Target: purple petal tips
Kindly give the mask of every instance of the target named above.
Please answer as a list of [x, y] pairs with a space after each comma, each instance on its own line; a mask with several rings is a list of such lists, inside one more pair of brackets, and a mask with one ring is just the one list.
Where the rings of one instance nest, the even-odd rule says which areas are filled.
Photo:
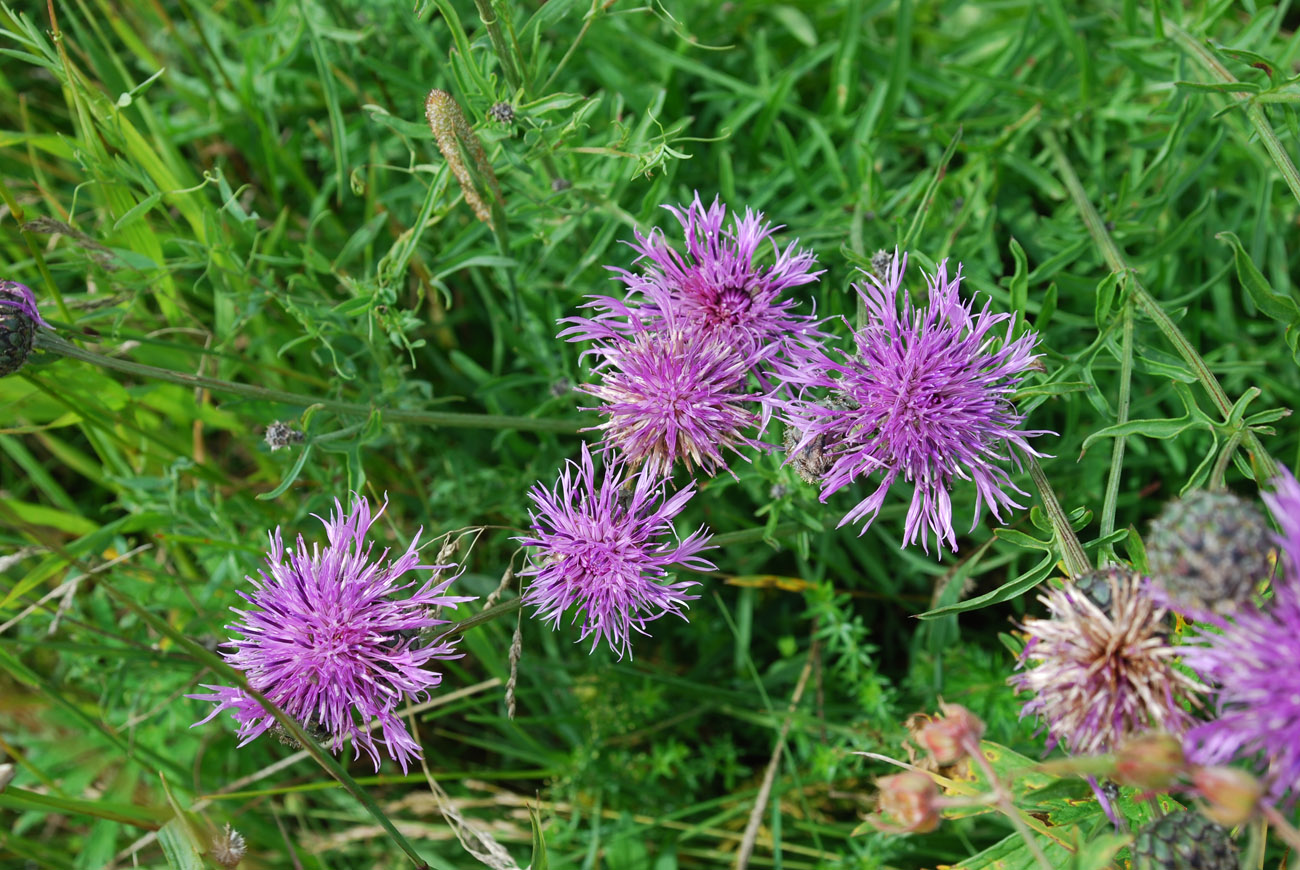
[[528, 494], [533, 503], [531, 534], [517, 539], [531, 549], [528, 566], [520, 576], [530, 578], [523, 596], [524, 603], [536, 607], [535, 615], [558, 627], [562, 615], [575, 607], [573, 621], [583, 620], [579, 642], [593, 635], [592, 651], [603, 639], [620, 658], [630, 652], [632, 630], [646, 635], [645, 624], [669, 613], [684, 618], [683, 609], [698, 596], [685, 593], [695, 581], [668, 582], [667, 567], [677, 565], [699, 571], [716, 570], [714, 565], [697, 554], [709, 548], [709, 534], [703, 527], [682, 540], [677, 538], [671, 522], [694, 494], [693, 482], [669, 497], [649, 467], [629, 479], [621, 462], [607, 461], [602, 475], [597, 476], [590, 451], [584, 443], [578, 462], [568, 461], [553, 491], [537, 483]]
[[25, 285], [12, 281], [0, 281], [0, 306], [12, 308], [41, 326], [48, 329], [53, 329], [50, 325], [41, 315], [37, 307], [33, 292]]
[[1300, 660], [1300, 486], [1290, 471], [1284, 468], [1263, 497], [1280, 528], [1279, 576], [1274, 580], [1272, 597], [1261, 602], [1241, 604], [1229, 616], [1199, 610], [1191, 614], [1198, 620], [1182, 649], [1184, 663], [1212, 686], [1216, 717], [1193, 728], [1186, 734], [1185, 749], [1192, 762], [1214, 765], [1244, 760], [1259, 772], [1271, 799], [1294, 805], [1300, 798], [1300, 671], [1293, 665]]
[[[425, 668], [432, 660], [459, 658], [451, 643], [420, 646], [418, 630], [446, 623], [432, 616], [434, 607], [454, 606], [473, 599], [444, 594], [454, 577], [438, 582], [437, 573], [454, 566], [420, 565], [416, 538], [399, 558], [389, 561], [387, 549], [374, 558], [366, 534], [380, 513], [372, 516], [369, 501], [356, 495], [348, 513], [339, 502], [325, 524], [328, 544], [308, 548], [300, 535], [295, 549], [285, 550], [278, 527], [271, 535], [265, 568], [251, 581], [254, 591], [238, 593], [256, 609], [232, 611], [240, 618], [227, 628], [243, 636], [226, 644], [234, 650], [223, 657], [246, 676], [250, 685], [320, 738], [337, 754], [347, 736], [353, 739], [357, 757], [363, 748], [379, 769], [380, 755], [368, 723], [377, 717], [387, 753], [406, 770], [410, 760], [421, 756], [421, 750], [396, 714], [400, 702], [419, 699], [441, 682], [441, 675]], [[218, 705], [200, 724], [229, 709], [238, 725], [241, 747], [276, 724], [274, 718], [257, 701], [238, 688], [206, 685], [212, 694], [187, 696]], [[419, 570], [436, 572], [423, 582], [403, 577]]]

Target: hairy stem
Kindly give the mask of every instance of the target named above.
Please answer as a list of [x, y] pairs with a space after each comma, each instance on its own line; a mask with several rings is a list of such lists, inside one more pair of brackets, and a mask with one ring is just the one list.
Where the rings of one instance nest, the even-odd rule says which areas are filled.
[[1051, 486], [1035, 457], [1027, 457], [1028, 470], [1042, 498], [1044, 509], [1051, 522], [1062, 552], [1068, 574], [1074, 579], [1091, 569], [1091, 564]]
[[410, 423], [451, 428], [486, 429], [497, 430], [506, 429], [563, 434], [575, 434], [580, 431], [580, 425], [573, 421], [502, 415], [396, 409], [331, 399], [232, 382], [210, 377], [175, 371], [106, 356], [76, 346], [52, 333], [42, 330], [37, 333], [36, 346], [44, 350], [131, 375], [238, 395], [261, 400], [305, 407], [319, 405], [340, 414], [366, 417], [378, 410], [388, 422]]
[[[1134, 315], [1132, 300], [1126, 294], [1122, 309], [1122, 340], [1120, 381], [1116, 423], [1121, 424], [1128, 422], [1130, 409], [1133, 365]], [[1114, 531], [1118, 495], [1127, 438], [1121, 434], [1114, 439], [1110, 466], [1100, 519], [1100, 537], [1105, 538]], [[1113, 544], [1106, 543], [1101, 554], [1101, 562], [1114, 561], [1115, 556]]]

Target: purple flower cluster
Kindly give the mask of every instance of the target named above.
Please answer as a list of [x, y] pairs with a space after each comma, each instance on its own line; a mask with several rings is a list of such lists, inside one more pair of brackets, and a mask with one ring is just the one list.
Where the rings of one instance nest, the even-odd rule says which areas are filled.
[[1182, 647], [1183, 662], [1212, 686], [1217, 716], [1194, 727], [1186, 734], [1185, 747], [1189, 759], [1202, 764], [1222, 764], [1236, 760], [1253, 763], [1264, 778], [1270, 798], [1293, 805], [1300, 797], [1300, 671], [1294, 665], [1300, 658], [1300, 485], [1289, 470], [1283, 469], [1271, 492], [1263, 496], [1282, 532], [1278, 537], [1280, 571], [1268, 601], [1240, 605], [1234, 612], [1222, 615], [1206, 610], [1184, 611], [1196, 620], [1189, 644]]
[[[533, 487], [532, 535], [521, 539], [531, 552], [525, 601], [536, 606], [536, 615], [557, 625], [571, 607], [582, 621], [580, 640], [594, 635], [593, 648], [603, 639], [620, 657], [629, 652], [632, 631], [644, 634], [646, 622], [669, 613], [681, 616], [692, 581], [672, 581], [666, 570], [674, 564], [695, 570], [714, 570], [699, 554], [709, 537], [703, 529], [678, 541], [671, 522], [694, 494], [693, 482], [669, 496], [665, 493], [676, 465], [714, 475], [745, 449], [765, 449], [757, 437], [789, 394], [785, 382], [818, 353], [823, 335], [814, 316], [795, 312], [799, 301], [785, 292], [818, 280], [814, 256], [793, 243], [782, 249], [770, 240], [778, 228], [752, 210], [731, 217], [720, 200], [705, 208], [698, 195], [687, 208], [668, 207], [683, 229], [685, 251], [673, 247], [660, 230], [634, 236], [640, 270], [613, 269], [627, 290], [625, 299], [595, 295], [587, 305], [593, 315], [567, 318], [560, 338], [589, 342], [596, 382], [578, 388], [602, 403], [595, 408], [606, 420], [593, 428], [604, 433], [604, 474], [599, 476], [585, 444], [579, 462], [566, 468], [554, 490]], [[760, 254], [770, 241], [774, 263], [761, 266]]]
[[[626, 291], [624, 298], [591, 296], [588, 315], [563, 319], [560, 338], [588, 342], [596, 381], [578, 388], [598, 400], [603, 443], [606, 473], [598, 488], [592, 461], [584, 446], [581, 464], [566, 470], [554, 492], [538, 486], [530, 493], [534, 506], [526, 598], [553, 623], [570, 607], [585, 615], [581, 637], [605, 638], [620, 656], [629, 650], [629, 628], [643, 632], [647, 614], [680, 613], [682, 583], [665, 583], [667, 565], [701, 566], [687, 540], [675, 547], [664, 537], [692, 490], [690, 485], [655, 509], [643, 496], [666, 485], [678, 465], [713, 476], [746, 449], [769, 449], [756, 439], [776, 415], [798, 433], [787, 436], [788, 458], [804, 479], [820, 483], [822, 501], [859, 478], [879, 472], [883, 480], [840, 524], [877, 516], [888, 488], [901, 476], [915, 487], [903, 540], [928, 547], [930, 532], [956, 550], [949, 488], [956, 478], [972, 480], [976, 488], [975, 522], [985, 502], [999, 519], [1003, 508], [1020, 507], [1007, 490], [1018, 491], [996, 461], [1035, 453], [1009, 398], [1035, 360], [1033, 333], [1015, 337], [1009, 315], [978, 311], [959, 299], [960, 272], [949, 281], [944, 264], [930, 283], [928, 307], [920, 308], [904, 295], [902, 314], [897, 309], [906, 259], [884, 257], [886, 278], [861, 291], [871, 321], [853, 334], [858, 350], [833, 360], [823, 345], [830, 339], [813, 313], [800, 313], [792, 290], [819, 280], [814, 257], [794, 242], [782, 248], [771, 239], [778, 229], [751, 209], [738, 217], [717, 200], [707, 208], [697, 195], [687, 208], [668, 206], [684, 235], [684, 250], [670, 244], [663, 232], [635, 233], [635, 269], [613, 268]], [[637, 470], [634, 500], [624, 506], [615, 495], [619, 478]], [[769, 242], [772, 264], [759, 265]]]
[[[265, 569], [250, 580], [254, 591], [238, 593], [254, 608], [234, 611], [239, 618], [226, 628], [243, 636], [226, 644], [234, 650], [223, 656], [246, 676], [250, 686], [327, 743], [333, 752], [341, 751], [345, 738], [351, 737], [358, 757], [363, 748], [379, 768], [380, 755], [369, 726], [372, 719], [378, 719], [387, 753], [406, 770], [410, 760], [421, 757], [421, 750], [396, 713], [400, 702], [418, 699], [440, 683], [441, 675], [426, 668], [433, 660], [459, 658], [451, 643], [421, 644], [417, 639], [420, 630], [447, 622], [434, 617], [434, 609], [473, 600], [445, 594], [453, 578], [437, 581], [438, 574], [454, 566], [420, 564], [417, 548], [419, 533], [400, 557], [388, 562], [388, 549], [372, 559], [372, 547], [365, 535], [378, 517], [364, 497], [356, 496], [347, 514], [338, 500], [326, 525], [327, 545], [308, 548], [300, 535], [295, 548], [285, 549], [279, 528], [271, 534]], [[242, 746], [276, 725], [275, 719], [260, 703], [238, 687], [204, 685], [213, 692], [187, 696], [217, 705], [198, 725], [229, 709], [237, 724]], [[423, 581], [402, 578], [421, 570], [435, 573]]]
[[698, 195], [686, 209], [668, 206], [685, 235], [685, 253], [670, 245], [661, 231], [637, 232], [631, 246], [646, 267], [639, 271], [612, 268], [628, 291], [625, 299], [594, 295], [588, 305], [594, 316], [566, 318], [560, 337], [573, 341], [592, 341], [600, 383], [581, 388], [606, 403], [596, 409], [608, 418], [602, 427], [607, 448], [618, 449], [633, 466], [644, 462], [666, 476], [678, 458], [711, 474], [728, 467], [720, 449], [760, 445], [745, 433], [755, 427], [761, 433], [785, 394], [782, 385], [818, 354], [823, 335], [814, 316], [793, 311], [799, 302], [785, 292], [818, 279], [814, 256], [791, 243], [783, 250], [772, 241], [773, 265], [758, 265], [759, 253], [778, 228], [750, 209], [728, 221], [726, 206], [716, 200], [706, 209]]

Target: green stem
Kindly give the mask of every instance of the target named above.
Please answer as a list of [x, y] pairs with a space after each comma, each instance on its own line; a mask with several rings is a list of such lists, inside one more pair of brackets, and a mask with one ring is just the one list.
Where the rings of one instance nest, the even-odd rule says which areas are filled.
[[1061, 549], [1067, 572], [1073, 579], [1091, 570], [1091, 564], [1082, 546], [1070, 525], [1068, 518], [1057, 499], [1051, 486], [1035, 457], [1029, 455], [1027, 462], [1030, 475], [1039, 491], [1043, 506], [1051, 522]]
[[428, 870], [428, 866], [410, 842], [396, 828], [379, 806], [333, 757], [305, 732], [298, 722], [249, 685], [243, 674], [228, 664], [224, 659], [195, 642], [122, 592], [103, 583], [100, 588], [137, 615], [158, 632], [186, 650], [201, 662], [259, 702], [323, 769], [336, 779], [378, 822], [397, 846], [407, 855], [420, 870]]
[[[1126, 295], [1123, 302], [1122, 321], [1123, 325], [1121, 359], [1121, 373], [1116, 424], [1122, 424], [1128, 421], [1130, 413], [1133, 360], [1134, 319], [1132, 301]], [[1100, 520], [1100, 532], [1102, 539], [1114, 532], [1119, 488], [1126, 445], [1126, 436], [1120, 435], [1114, 439], [1111, 462]], [[1102, 562], [1115, 560], [1113, 544], [1106, 543], [1100, 557]]]
[[[1101, 253], [1112, 272], [1127, 274], [1129, 290], [1146, 315], [1151, 319], [1182, 358], [1194, 371], [1203, 388], [1226, 420], [1230, 420], [1233, 404], [1207, 364], [1173, 321], [1143, 286], [1106, 229], [1101, 217], [1089, 199], [1054, 133], [1044, 129], [1041, 136], [1056, 164], [1057, 170]], [[1257, 481], [1262, 483], [1277, 477], [1277, 465], [1253, 432], [1248, 432], [1243, 440], [1250, 455]]]
[[772, 539], [781, 538], [807, 528], [799, 523], [784, 523], [779, 524], [769, 531], [765, 528], [761, 527], [747, 529], [715, 535], [710, 542], [719, 548], [747, 544]]
[[36, 346], [44, 350], [136, 376], [160, 380], [191, 387], [200, 387], [265, 401], [302, 406], [320, 405], [337, 413], [358, 416], [368, 416], [377, 410], [390, 422], [409, 423], [452, 428], [487, 429], [505, 429], [562, 434], [577, 434], [582, 427], [573, 421], [502, 415], [378, 408], [372, 405], [322, 398], [274, 389], [236, 383], [200, 375], [189, 374], [105, 356], [79, 347], [47, 331], [42, 330], [37, 333]]
[[[1295, 197], [1300, 202], [1300, 174], [1272, 128], [1263, 109], [1250, 93], [1234, 92], [1233, 96], [1243, 101], [1246, 116]], [[1185, 51], [1215, 78], [1226, 85], [1239, 82], [1203, 44], [1170, 20], [1165, 20], [1164, 26]]]
[[514, 56], [506, 42], [499, 19], [492, 7], [491, 0], [475, 0], [480, 18], [487, 30], [508, 86], [515, 92], [522, 90], [522, 80], [519, 72], [515, 65]]
[[1230, 438], [1228, 442], [1224, 447], [1211, 472], [1208, 484], [1208, 488], [1212, 490], [1224, 490], [1226, 486], [1226, 477], [1227, 467], [1245, 435], [1245, 430], [1239, 428]]
[[468, 630], [479, 625], [485, 624], [501, 616], [509, 614], [519, 610], [522, 605], [522, 599], [516, 598], [490, 607], [474, 615], [446, 626], [439, 626], [428, 629], [423, 633], [429, 638], [429, 645], [463, 633]]

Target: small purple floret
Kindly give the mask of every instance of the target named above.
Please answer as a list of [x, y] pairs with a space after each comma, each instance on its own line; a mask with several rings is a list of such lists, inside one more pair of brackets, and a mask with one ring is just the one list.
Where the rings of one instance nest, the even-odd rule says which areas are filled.
[[[0, 306], [13, 308], [36, 323], [45, 328], [52, 329], [50, 325], [41, 315], [37, 307], [34, 294], [26, 285], [12, 281], [0, 281]], [[6, 294], [11, 294], [17, 298], [11, 298]]]
[[[828, 356], [804, 369], [802, 398], [786, 404], [786, 420], [803, 435], [791, 455], [817, 443], [833, 463], [823, 479], [821, 501], [865, 476], [879, 475], [876, 489], [847, 513], [839, 525], [862, 521], [862, 532], [875, 520], [890, 488], [900, 477], [914, 487], [903, 535], [904, 546], [919, 541], [927, 553], [929, 535], [957, 550], [949, 491], [956, 480], [973, 480], [976, 490], [973, 529], [985, 503], [1000, 521], [1002, 508], [1022, 507], [1007, 491], [1021, 493], [997, 462], [1009, 460], [1019, 466], [1021, 455], [1039, 456], [1026, 439], [1048, 433], [1021, 430], [1024, 419], [1013, 407], [1009, 398], [1036, 360], [1034, 332], [1015, 337], [1010, 313], [991, 313], [987, 304], [976, 314], [960, 297], [961, 269], [950, 279], [944, 261], [928, 280], [928, 304], [920, 308], [905, 291], [900, 312], [897, 300], [907, 260], [895, 255], [883, 279], [867, 274], [868, 284], [856, 287], [866, 307], [867, 324], [853, 332], [857, 351], [838, 360]], [[834, 397], [835, 402], [815, 399], [815, 389]]]
[[645, 467], [628, 482], [623, 463], [607, 459], [602, 476], [596, 474], [590, 451], [584, 443], [578, 463], [569, 460], [553, 491], [538, 483], [528, 492], [535, 509], [530, 510], [531, 534], [517, 539], [531, 549], [528, 566], [520, 576], [530, 578], [522, 600], [536, 607], [535, 615], [557, 627], [565, 612], [575, 607], [573, 621], [583, 620], [579, 642], [592, 635], [592, 651], [603, 639], [620, 658], [630, 652], [632, 630], [646, 635], [645, 624], [670, 613], [685, 619], [683, 608], [698, 596], [685, 593], [695, 581], [668, 582], [667, 567], [675, 565], [698, 571], [717, 570], [713, 564], [697, 555], [709, 547], [709, 533], [702, 527], [684, 539], [678, 539], [671, 523], [694, 494], [694, 482], [666, 498], [665, 483]]
[[[226, 644], [234, 650], [223, 657], [247, 677], [249, 684], [310, 731], [324, 732], [329, 749], [337, 753], [351, 736], [358, 758], [363, 748], [379, 769], [380, 755], [368, 723], [377, 717], [387, 753], [406, 770], [411, 759], [421, 758], [421, 749], [396, 713], [401, 702], [420, 699], [441, 682], [441, 674], [425, 669], [432, 660], [459, 658], [450, 642], [421, 647], [417, 638], [419, 630], [447, 622], [433, 617], [433, 609], [473, 600], [444, 594], [453, 579], [402, 579], [415, 571], [443, 571], [455, 566], [421, 565], [417, 548], [419, 533], [400, 557], [389, 562], [387, 549], [372, 559], [373, 545], [364, 539], [381, 512], [372, 516], [369, 501], [356, 495], [348, 513], [338, 501], [326, 525], [327, 545], [308, 548], [300, 535], [295, 549], [285, 550], [278, 527], [271, 535], [265, 568], [253, 579], [254, 591], [238, 593], [255, 608], [234, 611], [240, 619], [226, 628], [243, 636]], [[212, 694], [186, 696], [218, 705], [199, 725], [228, 709], [237, 723], [241, 747], [274, 726], [275, 718], [240, 688], [206, 685]]]

